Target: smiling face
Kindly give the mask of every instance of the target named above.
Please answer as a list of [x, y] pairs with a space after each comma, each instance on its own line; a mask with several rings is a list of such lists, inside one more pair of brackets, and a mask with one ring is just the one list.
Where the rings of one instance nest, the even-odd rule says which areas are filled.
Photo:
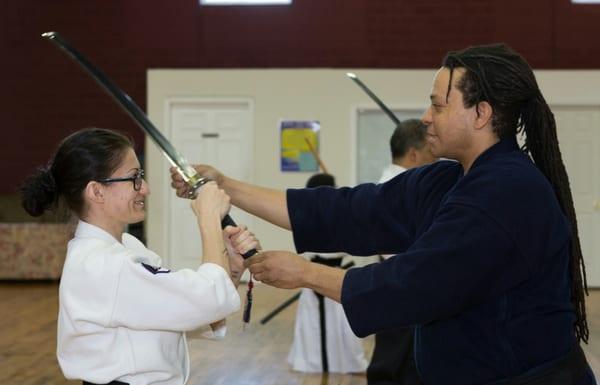
[[[145, 197], [151, 193], [147, 184], [143, 179], [139, 191], [135, 190], [133, 180], [117, 181], [90, 181], [85, 189], [86, 211], [82, 219], [107, 231], [120, 242], [122, 233], [127, 225], [145, 220]], [[140, 164], [132, 147], [127, 147], [119, 165], [107, 179], [132, 178], [140, 173]]]
[[464, 107], [462, 92], [458, 90], [456, 86], [462, 77], [465, 70], [461, 68], [454, 69], [451, 89], [448, 94], [448, 86], [450, 79], [450, 72], [448, 68], [443, 67], [437, 71], [433, 84], [430, 98], [431, 104], [424, 114], [421, 120], [427, 127], [427, 141], [433, 156], [455, 159], [461, 162], [469, 155], [473, 139], [472, 135], [474, 124], [477, 114], [474, 106], [469, 108]]
[[[144, 180], [139, 191], [135, 191], [133, 181], [122, 181], [105, 184], [103, 187], [104, 197], [103, 212], [107, 220], [122, 228], [126, 225], [139, 222], [145, 220], [145, 198], [150, 192], [147, 184]], [[133, 177], [140, 171], [140, 164], [134, 151], [132, 148], [128, 148], [122, 161], [118, 168], [111, 174], [109, 178], [124, 178]]]

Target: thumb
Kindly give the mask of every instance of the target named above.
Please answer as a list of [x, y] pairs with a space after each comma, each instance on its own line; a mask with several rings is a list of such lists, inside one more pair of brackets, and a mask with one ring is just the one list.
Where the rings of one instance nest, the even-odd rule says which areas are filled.
[[252, 265], [262, 262], [265, 258], [265, 254], [264, 252], [260, 252], [249, 258], [244, 260], [244, 267], [248, 268], [249, 267]]

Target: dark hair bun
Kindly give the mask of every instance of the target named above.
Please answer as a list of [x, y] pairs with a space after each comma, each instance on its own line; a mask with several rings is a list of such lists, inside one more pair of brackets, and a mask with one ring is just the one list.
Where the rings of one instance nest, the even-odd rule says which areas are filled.
[[58, 195], [55, 180], [50, 170], [46, 168], [40, 168], [32, 175], [26, 179], [20, 189], [22, 200], [22, 207], [32, 216], [37, 217], [42, 215], [47, 210], [56, 206], [57, 197]]

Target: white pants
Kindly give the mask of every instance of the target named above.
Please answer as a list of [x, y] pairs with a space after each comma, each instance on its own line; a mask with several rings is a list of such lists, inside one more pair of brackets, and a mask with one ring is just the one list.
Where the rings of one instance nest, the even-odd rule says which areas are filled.
[[[350, 327], [340, 304], [325, 297], [326, 344], [328, 367], [328, 372], [343, 373], [365, 372], [368, 363], [365, 357], [361, 339], [355, 336]], [[297, 310], [293, 342], [287, 360], [294, 370], [305, 372], [323, 372], [321, 350], [321, 334], [318, 298], [311, 289], [302, 289]]]

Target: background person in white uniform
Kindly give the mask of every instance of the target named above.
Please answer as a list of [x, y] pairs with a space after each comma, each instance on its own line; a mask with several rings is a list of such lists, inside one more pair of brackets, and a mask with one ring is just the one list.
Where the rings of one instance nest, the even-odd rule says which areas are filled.
[[[372, 357], [367, 370], [367, 381], [369, 385], [416, 385], [421, 383], [415, 366], [413, 349], [414, 341], [412, 328], [398, 328], [375, 333], [375, 344]], [[427, 127], [419, 119], [408, 119], [401, 122], [394, 131], [390, 139], [390, 149], [392, 162], [382, 173], [379, 183], [384, 183], [405, 171], [412, 168], [419, 167], [437, 161], [426, 142]], [[392, 255], [380, 256], [382, 260]]]
[[[361, 339], [355, 336], [351, 329], [341, 304], [327, 298], [310, 289], [303, 288], [299, 299], [295, 322], [293, 342], [288, 355], [288, 362], [294, 370], [303, 372], [344, 373], [364, 373], [367, 366]], [[303, 256], [315, 262], [331, 266], [341, 267], [343, 258], [350, 255], [343, 253], [304, 253]], [[310, 177], [306, 184], [308, 188], [323, 186], [335, 187], [335, 179], [331, 174], [319, 173]]]
[[392, 160], [391, 164], [385, 168], [378, 183], [383, 183], [391, 179], [397, 175], [409, 169], [422, 166], [438, 160], [432, 153], [426, 142], [426, 127], [419, 119], [408, 119], [401, 122], [395, 129], [390, 139], [390, 148]]
[[189, 376], [189, 356], [184, 332], [208, 325], [208, 334], [223, 336], [225, 331], [224, 318], [240, 308], [240, 299], [230, 273], [239, 278], [243, 269], [243, 260], [239, 254], [259, 246], [254, 236], [243, 228], [228, 228], [224, 237], [220, 222], [230, 208], [229, 197], [213, 183], [206, 184], [192, 203], [202, 238], [204, 263], [196, 270], [186, 269], [174, 272], [161, 267], [161, 258], [124, 230], [128, 224], [139, 222], [145, 219], [145, 200], [149, 191], [131, 142], [128, 138], [114, 131], [94, 128], [78, 131], [63, 140], [48, 167], [40, 169], [26, 180], [22, 188], [24, 209], [36, 217], [62, 200], [79, 219], [74, 238], [69, 243], [59, 291], [59, 305], [57, 351], [58, 361], [65, 377], [95, 384], [168, 385], [183, 385]]

